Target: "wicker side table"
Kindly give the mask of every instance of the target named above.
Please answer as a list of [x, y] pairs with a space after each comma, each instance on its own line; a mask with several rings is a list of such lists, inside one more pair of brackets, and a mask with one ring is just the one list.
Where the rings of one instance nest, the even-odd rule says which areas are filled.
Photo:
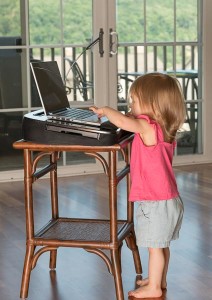
[[[50, 254], [50, 262], [49, 267], [52, 269], [56, 268], [57, 249], [60, 247], [75, 247], [82, 248], [89, 252], [97, 254], [103, 259], [107, 266], [109, 271], [114, 277], [116, 292], [116, 298], [119, 300], [124, 300], [121, 272], [121, 248], [124, 240], [132, 251], [136, 273], [141, 275], [142, 269], [138, 249], [136, 245], [133, 218], [133, 203], [128, 201], [127, 204], [127, 216], [126, 220], [117, 220], [117, 186], [120, 180], [127, 176], [127, 193], [129, 193], [129, 158], [130, 144], [132, 140], [132, 136], [127, 138], [118, 144], [111, 146], [95, 146], [61, 145], [46, 145], [22, 141], [18, 141], [13, 144], [15, 149], [22, 149], [24, 152], [24, 173], [25, 195], [26, 227], [26, 250], [20, 295], [23, 299], [27, 298], [31, 271], [35, 267], [39, 256], [49, 250]], [[108, 177], [109, 199], [108, 203], [110, 210], [110, 216], [108, 220], [96, 219], [87, 219], [65, 218], [59, 216], [58, 203], [57, 168], [57, 162], [60, 156], [60, 151], [79, 152], [83, 152], [98, 159], [104, 168], [104, 172]], [[50, 173], [51, 204], [52, 212], [52, 217], [46, 225], [35, 233], [34, 228], [33, 195], [33, 183], [47, 173]], [[123, 169], [117, 172], [117, 152], [121, 150], [125, 163]], [[38, 162], [45, 156], [49, 156], [49, 164], [39, 170], [38, 166]], [[101, 155], [104, 152], [108, 153], [108, 161]], [[109, 250], [110, 255], [106, 255], [102, 250]], [[39, 250], [35, 251], [37, 246], [39, 246]]]

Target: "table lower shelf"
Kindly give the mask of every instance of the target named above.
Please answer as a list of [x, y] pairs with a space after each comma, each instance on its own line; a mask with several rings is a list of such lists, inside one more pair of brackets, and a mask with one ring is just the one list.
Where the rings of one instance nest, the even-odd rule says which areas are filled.
[[[58, 246], [69, 246], [82, 247], [84, 243], [84, 245], [89, 246], [93, 246], [97, 243], [104, 248], [110, 248], [110, 220], [86, 219], [64, 218], [59, 218], [52, 220], [38, 232], [36, 234], [34, 240], [36, 241], [35, 245], [43, 245], [58, 244]], [[120, 242], [127, 236], [133, 227], [133, 223], [129, 223], [125, 220], [121, 220], [117, 222], [117, 240]]]

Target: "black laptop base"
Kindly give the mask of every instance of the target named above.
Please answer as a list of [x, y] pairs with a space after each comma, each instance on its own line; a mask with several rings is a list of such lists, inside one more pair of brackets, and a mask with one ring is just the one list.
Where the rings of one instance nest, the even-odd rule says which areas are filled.
[[92, 137], [83, 136], [84, 132], [69, 132], [63, 133], [59, 126], [50, 125], [47, 121], [47, 117], [44, 115], [42, 110], [38, 111], [32, 112], [25, 115], [23, 119], [22, 126], [23, 139], [27, 141], [33, 142], [41, 144], [50, 144], [57, 145], [55, 144], [68, 145], [74, 145], [97, 146], [109, 146], [118, 143], [126, 137], [133, 134], [132, 133], [118, 129], [116, 131], [112, 125], [110, 130], [108, 128], [108, 132], [102, 133], [101, 131]]

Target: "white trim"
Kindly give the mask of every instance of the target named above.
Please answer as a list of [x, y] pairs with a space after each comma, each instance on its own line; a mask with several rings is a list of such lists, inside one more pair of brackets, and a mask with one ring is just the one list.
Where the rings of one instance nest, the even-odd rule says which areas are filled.
[[[72, 165], [66, 166], [58, 166], [58, 177], [62, 177], [75, 176], [86, 174], [91, 174], [102, 173], [102, 169], [100, 165], [98, 164], [88, 164], [86, 165], [78, 165], [70, 166]], [[24, 170], [22, 169], [20, 170], [16, 170], [0, 172], [0, 182], [19, 181], [23, 181], [24, 179]], [[47, 175], [42, 178], [46, 178], [50, 176]]]
[[[101, 165], [97, 163], [97, 164], [80, 165], [70, 166], [59, 166], [58, 169], [58, 178], [84, 175], [97, 174], [102, 174], [103, 170]], [[202, 155], [187, 155], [189, 156], [184, 156], [179, 160], [177, 156], [174, 160], [173, 166], [175, 167], [179, 166], [197, 164], [195, 165], [202, 164], [212, 163], [212, 157], [206, 157]], [[4, 182], [21, 181], [23, 182], [24, 178], [24, 170], [15, 170], [13, 171], [8, 171], [0, 172], [0, 183]], [[123, 167], [124, 163], [120, 161], [120, 168]], [[48, 175], [47, 175], [40, 179], [48, 178], [50, 176]]]
[[183, 155], [175, 156], [173, 161], [173, 165], [175, 166], [180, 165], [200, 164], [208, 163], [212, 163], [212, 155], [208, 156], [200, 154], [201, 155], [196, 154], [194, 155]]
[[[103, 173], [103, 169], [101, 164], [98, 160], [96, 164], [77, 165], [59, 166], [58, 165], [57, 171], [58, 177], [67, 177], [83, 175], [98, 174]], [[23, 181], [24, 179], [24, 170], [22, 169], [20, 170], [8, 171], [0, 172], [0, 183], [2, 182], [19, 181]], [[119, 161], [121, 162], [118, 162], [118, 169], [124, 167], [125, 163], [123, 161]], [[43, 178], [48, 178], [49, 174], [45, 175], [47, 176], [43, 176]], [[104, 156], [104, 153], [100, 154]]]

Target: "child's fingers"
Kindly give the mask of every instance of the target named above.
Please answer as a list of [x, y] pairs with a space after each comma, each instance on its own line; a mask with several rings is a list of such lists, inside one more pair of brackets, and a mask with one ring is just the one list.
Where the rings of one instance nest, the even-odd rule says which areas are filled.
[[99, 111], [98, 107], [94, 106], [89, 107], [89, 110], [92, 110], [93, 112], [98, 114], [98, 109]]
[[93, 106], [89, 108], [91, 110], [96, 114], [98, 115], [98, 118], [100, 118], [104, 115], [103, 114], [101, 109], [96, 107], [97, 106]]

